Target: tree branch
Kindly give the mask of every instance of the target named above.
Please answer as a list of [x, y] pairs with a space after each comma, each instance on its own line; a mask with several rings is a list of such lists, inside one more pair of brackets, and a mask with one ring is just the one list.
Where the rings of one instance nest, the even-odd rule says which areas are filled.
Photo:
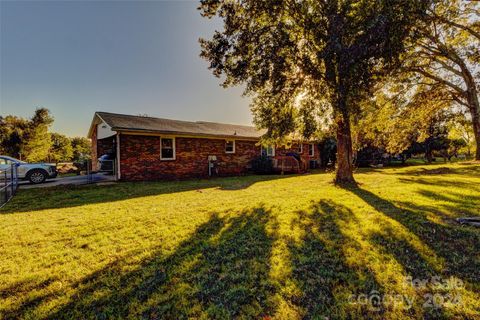
[[452, 26], [463, 30], [466, 31], [479, 40], [480, 40], [480, 33], [471, 28], [472, 27], [466, 26], [461, 24], [447, 19], [447, 18], [440, 16], [436, 14], [432, 14], [435, 19], [450, 26]]
[[416, 67], [412, 67], [408, 69], [410, 70], [410, 71], [418, 73], [424, 76], [433, 80], [441, 83], [450, 87], [456, 91], [463, 96], [466, 94], [465, 90], [453, 83], [438, 76], [432, 74], [420, 68]]
[[468, 108], [469, 108], [469, 107], [468, 103], [466, 103], [460, 99], [457, 95], [453, 94], [452, 95], [452, 99], [459, 104], [464, 106]]
[[447, 70], [451, 72], [460, 77], [464, 77], [463, 76], [462, 72], [449, 65], [443, 61], [440, 60], [434, 57], [432, 59], [436, 62], [440, 64]]

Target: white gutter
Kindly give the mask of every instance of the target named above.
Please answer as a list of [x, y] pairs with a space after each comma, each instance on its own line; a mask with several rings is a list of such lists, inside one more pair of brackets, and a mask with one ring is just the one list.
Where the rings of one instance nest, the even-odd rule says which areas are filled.
[[121, 179], [120, 162], [120, 132], [117, 132], [116, 139], [116, 153], [117, 171], [117, 180], [119, 180]]

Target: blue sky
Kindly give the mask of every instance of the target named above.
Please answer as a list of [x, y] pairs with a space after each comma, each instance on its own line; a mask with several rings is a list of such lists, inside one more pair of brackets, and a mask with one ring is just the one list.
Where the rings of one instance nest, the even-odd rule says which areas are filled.
[[198, 1], [7, 1], [0, 0], [0, 115], [12, 114], [29, 118], [37, 106], [49, 108], [55, 117], [53, 130], [72, 136], [85, 136], [94, 112], [98, 110], [131, 114], [145, 114], [161, 117], [186, 120], [202, 120], [242, 124], [252, 124], [248, 98], [241, 98], [242, 88], [225, 89], [219, 86], [220, 80], [214, 77], [208, 69], [208, 63], [199, 57], [200, 47], [197, 38], [210, 36], [214, 29], [222, 27], [218, 22], [202, 18], [197, 9]]

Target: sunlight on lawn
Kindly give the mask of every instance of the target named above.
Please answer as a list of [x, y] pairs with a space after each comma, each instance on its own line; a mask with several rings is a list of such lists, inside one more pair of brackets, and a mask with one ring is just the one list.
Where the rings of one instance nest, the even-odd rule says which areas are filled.
[[[146, 183], [123, 183], [112, 186], [59, 188], [22, 190], [12, 202], [0, 211], [0, 313], [5, 318], [139, 318], [311, 318], [327, 316], [331, 318], [472, 318], [480, 312], [480, 258], [479, 254], [480, 230], [455, 224], [455, 217], [477, 215], [480, 198], [480, 166], [457, 164], [360, 171], [356, 175], [360, 187], [338, 188], [331, 183], [332, 175], [324, 173], [295, 176], [255, 176], [197, 181]], [[408, 277], [419, 280], [438, 279], [442, 283], [413, 286]]]

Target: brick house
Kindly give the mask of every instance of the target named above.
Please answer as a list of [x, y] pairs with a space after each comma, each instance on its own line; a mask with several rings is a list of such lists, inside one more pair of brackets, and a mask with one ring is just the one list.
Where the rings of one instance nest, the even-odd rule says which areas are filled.
[[248, 126], [226, 124], [207, 122], [191, 122], [140, 116], [135, 116], [102, 112], [96, 112], [92, 121], [88, 135], [92, 142], [92, 166], [94, 171], [99, 169], [98, 157], [104, 154], [112, 154], [114, 158], [114, 170], [117, 180], [168, 180], [192, 178], [203, 178], [211, 176], [228, 176], [245, 174], [249, 171], [252, 160], [263, 154], [273, 159], [274, 167], [280, 171], [288, 171], [292, 168], [297, 171], [304, 171], [318, 161], [319, 157], [317, 144], [304, 142], [292, 144], [292, 149], [278, 148], [274, 146], [262, 147], [259, 142], [264, 131]]

